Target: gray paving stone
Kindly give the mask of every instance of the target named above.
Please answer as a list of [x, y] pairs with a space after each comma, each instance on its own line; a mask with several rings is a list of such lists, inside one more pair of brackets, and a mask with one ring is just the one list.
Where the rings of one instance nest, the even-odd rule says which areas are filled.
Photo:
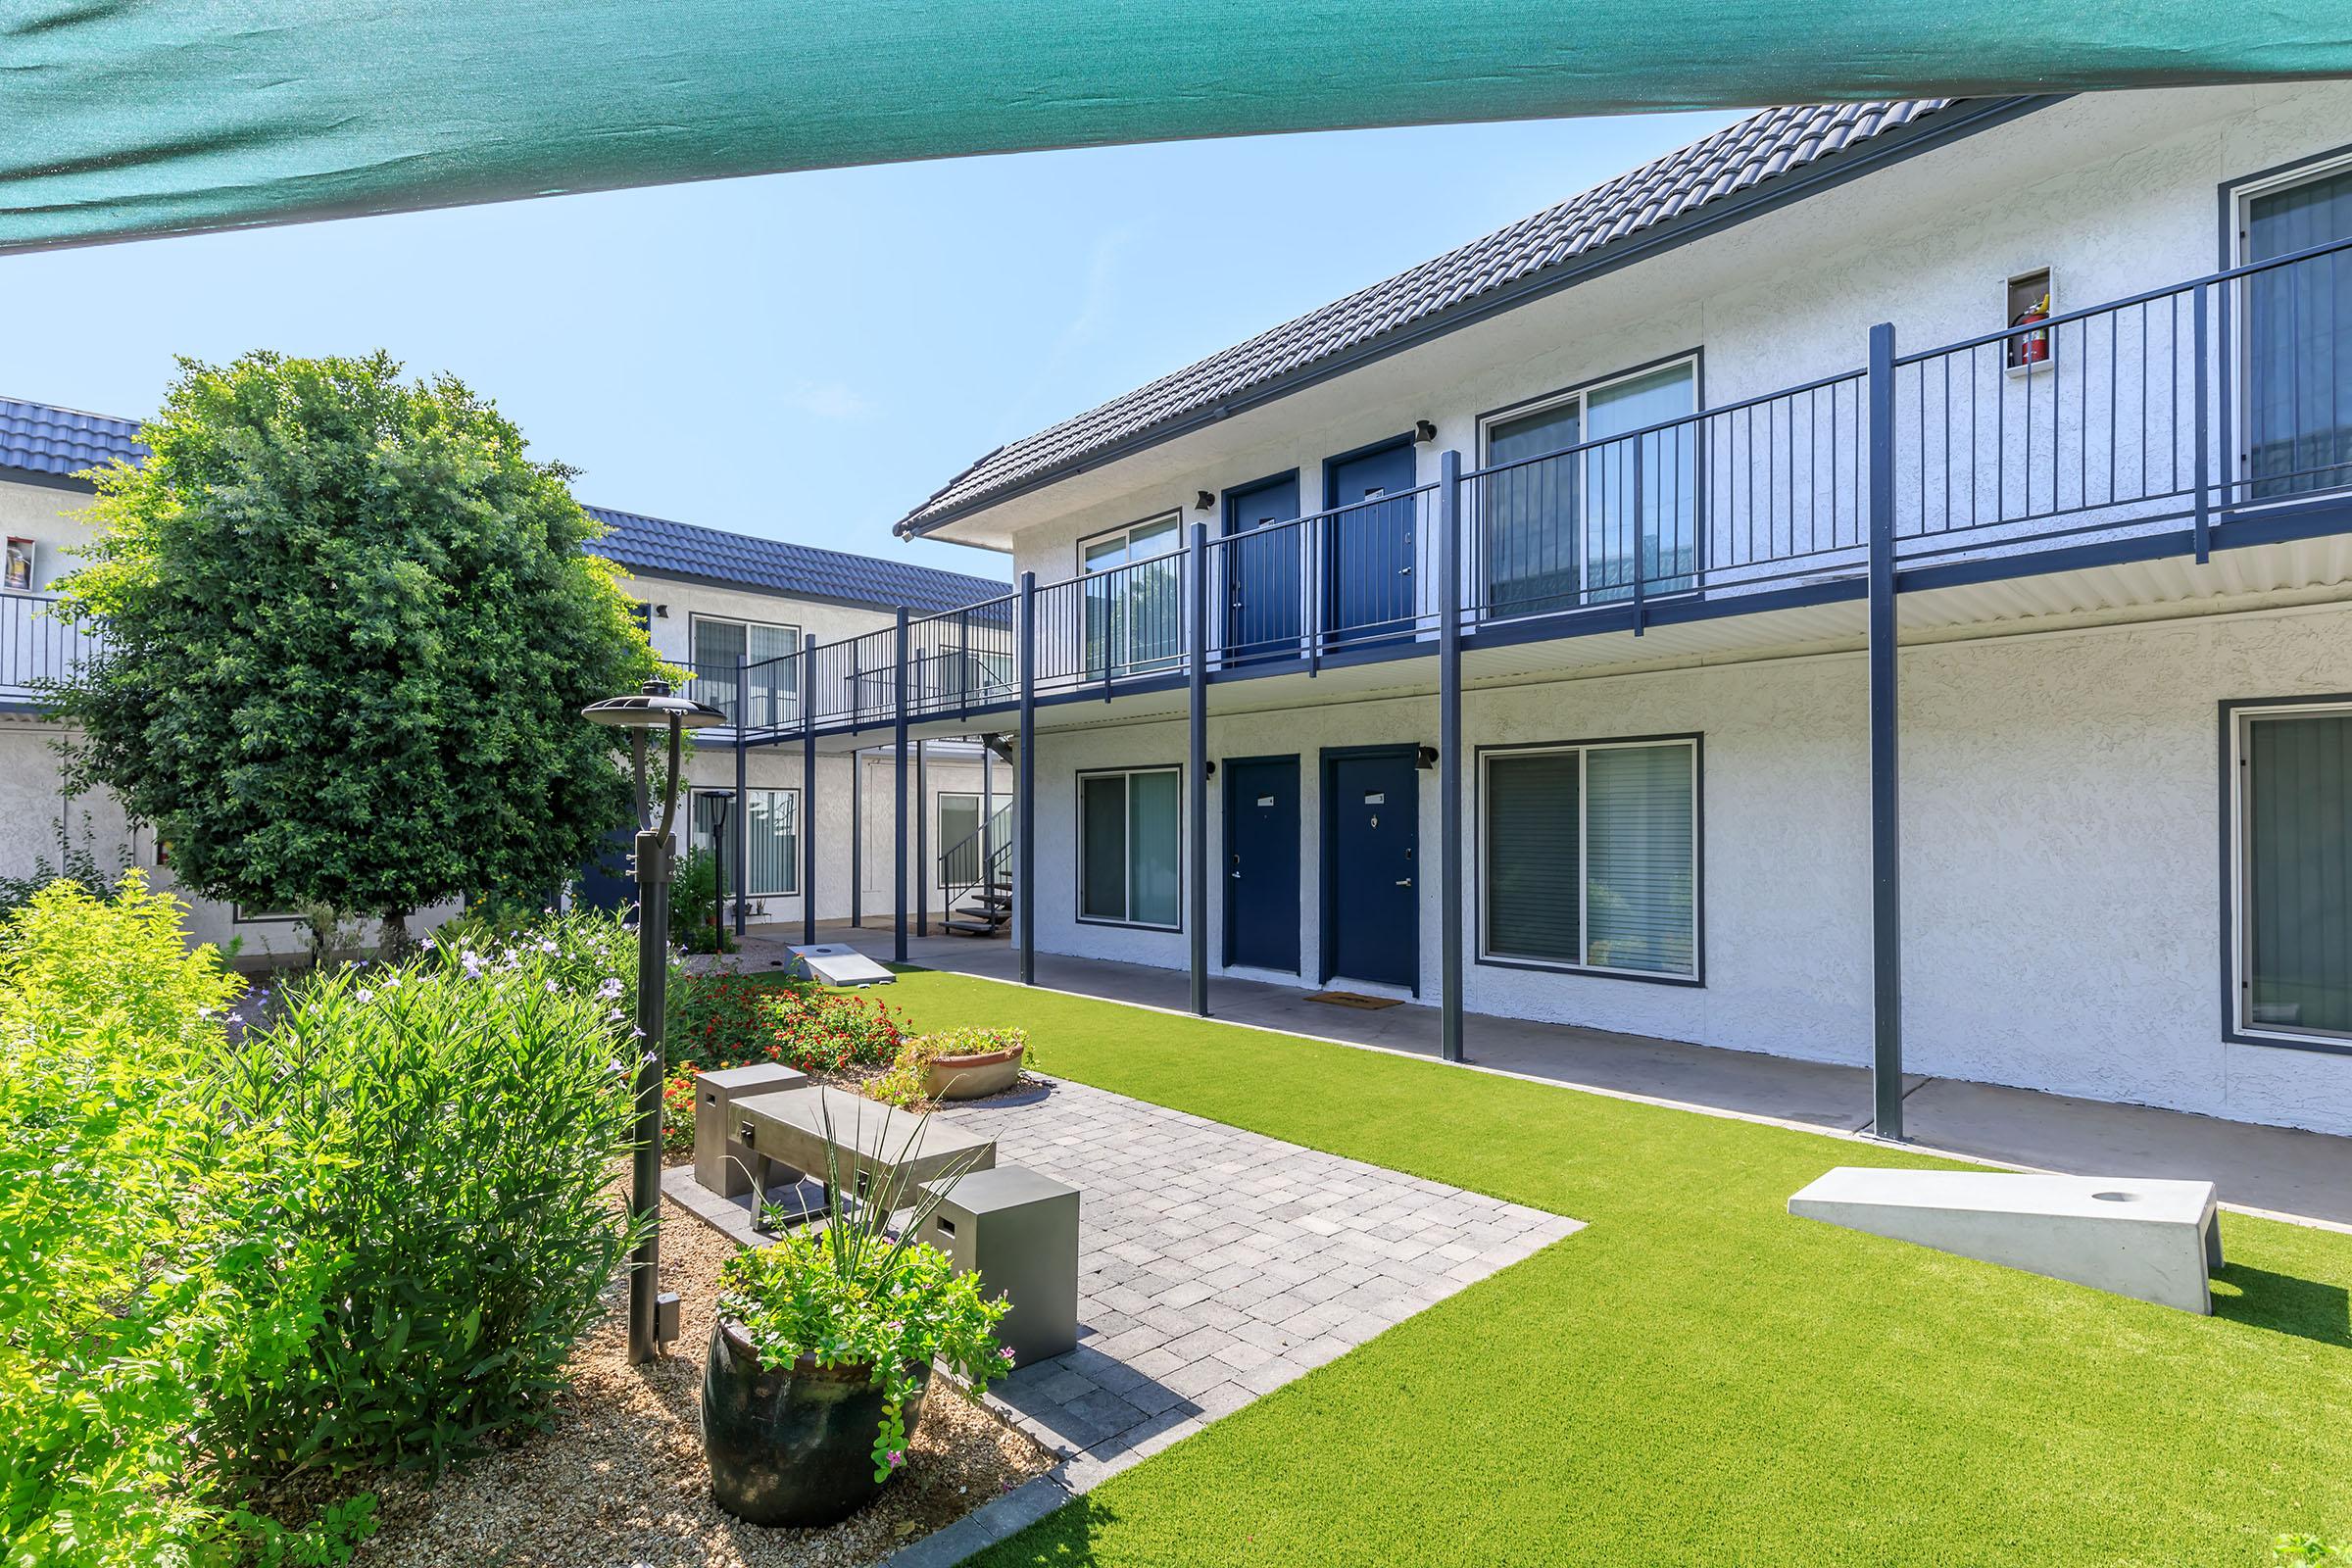
[[1020, 1370], [996, 1390], [991, 1402], [1063, 1456], [1059, 1485], [1078, 1492], [1180, 1441], [1208, 1422], [1342, 1355], [1411, 1314], [1575, 1231], [1578, 1223], [1081, 1086], [1058, 1084], [1042, 1100], [956, 1109], [953, 1121], [997, 1139], [999, 1163], [1026, 1165], [1081, 1190], [1081, 1347], [1063, 1356]]

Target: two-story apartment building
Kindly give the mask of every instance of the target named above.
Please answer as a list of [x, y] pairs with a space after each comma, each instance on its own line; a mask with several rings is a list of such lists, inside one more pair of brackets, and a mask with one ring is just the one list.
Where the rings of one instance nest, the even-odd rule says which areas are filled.
[[[690, 672], [689, 690], [741, 721], [698, 736], [682, 828], [707, 849], [720, 830], [731, 910], [740, 892], [747, 921], [799, 927], [806, 907], [805, 830], [814, 828], [816, 915], [824, 920], [890, 915], [895, 904], [895, 758], [868, 745], [820, 757], [813, 815], [802, 760], [760, 741], [790, 729], [798, 712], [798, 692], [768, 673], [775, 653], [894, 628], [901, 608], [923, 614], [1004, 590], [985, 578], [590, 507], [609, 530], [597, 549], [625, 569], [623, 586], [639, 604], [658, 654]], [[170, 887], [169, 847], [101, 795], [66, 799], [57, 746], [72, 734], [40, 707], [40, 682], [63, 675], [93, 639], [48, 615], [55, 580], [72, 570], [92, 527], [80, 514], [93, 492], [81, 470], [142, 456], [137, 421], [0, 399], [0, 535], [5, 535], [7, 576], [0, 583], [0, 875], [21, 876], [63, 859], [66, 842], [86, 847], [103, 868], [135, 863]], [[910, 858], [910, 896], [936, 913], [960, 894], [957, 847], [979, 831], [986, 804], [1009, 778], [977, 745], [934, 741], [923, 758], [920, 833], [909, 815], [907, 832], [930, 852]], [[301, 952], [307, 937], [288, 912], [240, 908], [192, 898], [193, 934], [258, 956]], [[582, 894], [613, 901], [626, 896], [623, 847], [582, 878]], [[417, 920], [420, 929], [451, 912], [442, 906]]]
[[2352, 1133], [2352, 84], [1778, 108], [983, 458], [907, 514], [901, 531], [1012, 554], [1023, 587], [992, 607], [1027, 698], [947, 715], [917, 703], [911, 729], [1024, 728], [1020, 896], [1034, 949], [1232, 976], [1437, 1002], [1475, 1059], [1478, 1013], [1532, 1018], [1879, 1069], [1881, 1129], [1897, 1132], [1904, 1070]]

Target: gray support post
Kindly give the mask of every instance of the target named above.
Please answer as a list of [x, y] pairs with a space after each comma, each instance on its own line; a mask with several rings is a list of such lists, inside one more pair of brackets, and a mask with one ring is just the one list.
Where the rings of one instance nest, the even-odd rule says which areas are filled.
[[927, 780], [927, 742], [918, 739], [914, 744], [915, 765], [915, 806], [914, 810], [916, 877], [915, 886], [916, 935], [925, 937], [929, 935], [929, 911], [928, 899], [933, 871], [928, 830], [930, 819], [930, 792]]
[[982, 737], [983, 796], [979, 834], [979, 874], [982, 886], [984, 905], [993, 888], [994, 877], [992, 857], [993, 837], [991, 826], [993, 817], [993, 752], [986, 737]]
[[732, 809], [737, 830], [732, 880], [736, 893], [734, 930], [738, 937], [744, 936], [747, 927], [748, 843], [746, 808], [748, 798], [748, 753], [745, 730], [748, 703], [748, 658], [739, 656], [735, 720], [735, 780]]
[[1206, 686], [1206, 530], [1203, 522], [1193, 522], [1185, 575], [1186, 635], [1189, 645], [1187, 809], [1189, 813], [1187, 869], [1189, 878], [1191, 1008], [1197, 1015], [1207, 1016], [1208, 905]]
[[896, 655], [894, 661], [896, 702], [895, 706], [894, 916], [894, 959], [901, 964], [907, 962], [907, 845], [906, 836], [907, 816], [907, 612], [902, 607], [897, 615]]
[[1867, 611], [1869, 751], [1873, 934], [1874, 1132], [1884, 1139], [1903, 1139], [1901, 1003], [1900, 861], [1894, 528], [1895, 342], [1891, 323], [1871, 327], [1867, 369], [1869, 543]]
[[[813, 946], [816, 942], [817, 858], [815, 838], [817, 774], [814, 704], [808, 697], [808, 673], [814, 665], [816, 640], [813, 634], [805, 634], [800, 685], [803, 694], [801, 702], [804, 754], [804, 783], [798, 826], [802, 860], [803, 943]], [[748, 842], [748, 831], [741, 835]]]
[[1440, 477], [1435, 499], [1439, 552], [1440, 677], [1439, 772], [1442, 839], [1440, 880], [1442, 1056], [1448, 1061], [1464, 1061], [1463, 1015], [1463, 780], [1460, 645], [1462, 612], [1460, 515], [1460, 452], [1449, 449], [1440, 455]]
[[863, 840], [862, 808], [862, 752], [853, 742], [850, 760], [852, 774], [851, 808], [850, 923], [854, 930], [861, 927], [863, 875], [862, 859]]
[[1014, 908], [1021, 984], [1034, 986], [1036, 906], [1034, 833], [1035, 755], [1036, 577], [1034, 571], [1023, 571], [1019, 583], [1019, 702], [1015, 782], [1015, 843]]

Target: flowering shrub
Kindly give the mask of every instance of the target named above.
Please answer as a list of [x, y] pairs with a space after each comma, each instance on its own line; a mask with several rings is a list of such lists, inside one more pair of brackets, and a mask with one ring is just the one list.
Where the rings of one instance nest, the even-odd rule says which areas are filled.
[[804, 1071], [839, 1072], [854, 1066], [878, 1066], [893, 1059], [905, 1038], [903, 1021], [882, 1002], [858, 993], [830, 991], [808, 983], [767, 981], [726, 973], [672, 976], [665, 1054], [673, 1068], [707, 1069], [777, 1060]]
[[433, 952], [441, 966], [477, 978], [490, 970], [528, 970], [534, 978], [594, 1000], [626, 1028], [634, 1028], [637, 960], [636, 932], [616, 914], [593, 909], [544, 910], [518, 919], [511, 911], [478, 906], [465, 917], [439, 927], [432, 935]]
[[1029, 1060], [1026, 1032], [1016, 1028], [968, 1027], [905, 1039], [890, 1070], [863, 1088], [868, 1097], [906, 1108], [919, 1108], [929, 1101], [929, 1067], [940, 1058], [990, 1054], [1018, 1047], [1024, 1066]]
[[289, 1376], [255, 1384], [220, 1401], [244, 1464], [267, 1472], [302, 1464], [442, 1466], [499, 1433], [544, 1421], [565, 1360], [636, 1234], [608, 1190], [615, 1160], [630, 1145], [633, 1055], [621, 1039], [616, 981], [553, 939], [397, 966], [359, 966], [315, 977], [290, 990], [274, 1022], [247, 1031], [226, 1055], [222, 1110], [237, 1126], [277, 1126], [297, 1153], [277, 1177], [285, 1245], [319, 1248], [333, 1256], [318, 1319]]

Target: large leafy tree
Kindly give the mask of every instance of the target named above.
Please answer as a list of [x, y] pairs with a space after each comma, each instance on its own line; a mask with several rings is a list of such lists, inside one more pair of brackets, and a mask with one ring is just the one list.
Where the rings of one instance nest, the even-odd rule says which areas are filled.
[[79, 768], [160, 831], [184, 885], [254, 908], [321, 908], [384, 918], [391, 943], [405, 943], [410, 912], [450, 896], [547, 889], [564, 879], [631, 810], [629, 778], [614, 762], [612, 736], [578, 717], [584, 704], [631, 688], [660, 667], [610, 564], [587, 553], [599, 530], [567, 491], [570, 469], [529, 460], [517, 427], [453, 377], [409, 382], [390, 358], [303, 360], [257, 352], [220, 368], [186, 360], [145, 440], [149, 461], [96, 470], [99, 542], [64, 586], [70, 612], [104, 620], [105, 644], [58, 704], [85, 732]]

